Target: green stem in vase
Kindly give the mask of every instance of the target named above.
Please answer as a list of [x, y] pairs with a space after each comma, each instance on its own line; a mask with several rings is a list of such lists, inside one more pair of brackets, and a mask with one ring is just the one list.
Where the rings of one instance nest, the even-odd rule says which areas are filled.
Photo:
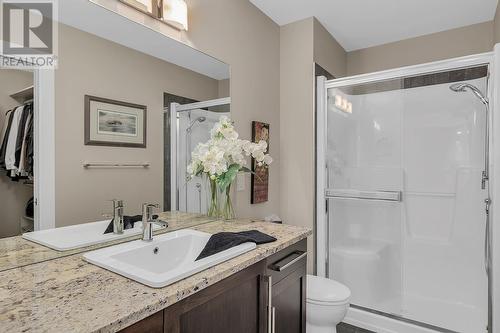
[[210, 183], [211, 195], [210, 205], [208, 211], [208, 216], [213, 217], [219, 217], [218, 201], [217, 188], [216, 180], [210, 179]]
[[224, 219], [233, 219], [236, 217], [235, 216], [230, 193], [231, 187], [231, 185], [228, 185], [225, 191], [226, 199], [225, 197], [225, 202], [223, 210], [223, 215]]

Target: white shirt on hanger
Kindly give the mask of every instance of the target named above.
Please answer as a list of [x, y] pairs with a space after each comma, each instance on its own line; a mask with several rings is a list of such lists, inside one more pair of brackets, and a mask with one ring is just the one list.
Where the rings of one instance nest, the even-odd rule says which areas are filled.
[[20, 122], [24, 107], [24, 105], [16, 108], [13, 115], [12, 122], [10, 130], [6, 149], [5, 160], [6, 170], [16, 170], [15, 163], [16, 159], [15, 158], [16, 144], [19, 127]]

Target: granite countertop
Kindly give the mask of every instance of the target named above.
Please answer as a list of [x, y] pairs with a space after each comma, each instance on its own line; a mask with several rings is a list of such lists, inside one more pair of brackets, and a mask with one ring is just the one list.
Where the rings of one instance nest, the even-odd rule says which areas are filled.
[[255, 229], [276, 237], [276, 242], [260, 245], [256, 249], [160, 289], [151, 288], [83, 261], [81, 253], [5, 271], [0, 273], [0, 332], [115, 332], [143, 319], [211, 285], [216, 283], [289, 246], [312, 234], [309, 228], [246, 220], [228, 221], [217, 221], [196, 226], [191, 229], [213, 233], [224, 231], [239, 231]]
[[[57, 251], [30, 241], [26, 240], [19, 236], [0, 239], [0, 271], [7, 270], [45, 261], [63, 257], [96, 249], [140, 238], [140, 234], [117, 240], [94, 245], [67, 251]], [[159, 213], [160, 219], [170, 222], [167, 229], [155, 231], [155, 233], [162, 233], [187, 228], [194, 226], [199, 225], [213, 221], [213, 219], [203, 215], [173, 211], [171, 212]]]

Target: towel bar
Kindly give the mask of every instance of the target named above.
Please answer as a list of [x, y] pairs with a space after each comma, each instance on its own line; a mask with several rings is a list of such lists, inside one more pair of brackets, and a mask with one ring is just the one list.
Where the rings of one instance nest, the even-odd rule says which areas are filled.
[[105, 167], [103, 168], [112, 167], [138, 167], [147, 168], [151, 165], [150, 164], [149, 162], [135, 163], [124, 163], [104, 162], [84, 162], [83, 165], [84, 168], [99, 167]]

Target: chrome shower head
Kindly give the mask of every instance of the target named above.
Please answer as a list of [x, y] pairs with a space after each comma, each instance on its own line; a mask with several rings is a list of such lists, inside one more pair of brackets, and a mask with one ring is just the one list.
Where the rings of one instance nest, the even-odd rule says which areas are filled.
[[486, 105], [490, 105], [488, 100], [483, 94], [476, 86], [466, 83], [457, 83], [450, 86], [450, 89], [455, 92], [465, 92], [469, 90], [478, 98], [479, 98], [482, 103]]
[[191, 132], [191, 130], [195, 123], [199, 122], [200, 123], [204, 122], [205, 120], [206, 122], [206, 117], [202, 116], [201, 116], [197, 118], [192, 121], [186, 130], [187, 132]]

